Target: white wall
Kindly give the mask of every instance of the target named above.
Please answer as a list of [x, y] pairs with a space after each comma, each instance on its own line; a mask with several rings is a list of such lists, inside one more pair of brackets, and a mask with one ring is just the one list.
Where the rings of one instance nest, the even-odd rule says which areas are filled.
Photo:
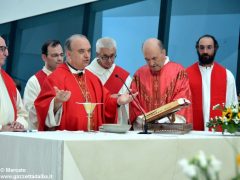
[[71, 7], [91, 2], [98, 1], [96, 0], [6, 0], [1, 2], [0, 7], [1, 5], [0, 18], [0, 24], [1, 24], [29, 17], [46, 13], [54, 11]]

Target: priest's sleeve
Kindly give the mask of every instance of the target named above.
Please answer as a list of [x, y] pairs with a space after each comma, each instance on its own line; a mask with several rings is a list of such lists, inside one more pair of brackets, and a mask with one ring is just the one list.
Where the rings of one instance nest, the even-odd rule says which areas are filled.
[[103, 98], [104, 106], [103, 104], [104, 110], [104, 123], [117, 123], [117, 118], [115, 117], [118, 117], [117, 110], [117, 98], [112, 98], [109, 92], [106, 88], [103, 87]]
[[42, 89], [40, 93], [34, 103], [36, 110], [38, 121], [38, 130], [40, 131], [44, 131], [46, 129], [45, 126], [45, 122], [47, 117], [50, 104], [52, 100], [55, 96], [55, 91], [53, 87], [50, 83], [48, 79], [47, 78], [44, 82]]
[[[187, 74], [185, 70], [180, 70], [177, 76], [176, 84], [175, 85], [175, 89], [173, 95], [172, 101], [176, 100], [180, 98], [185, 98], [189, 100], [191, 103], [192, 99], [191, 92], [189, 83], [189, 79]], [[191, 123], [192, 121], [192, 105], [190, 105], [187, 107], [182, 109], [175, 114], [177, 114], [182, 116], [185, 117], [187, 123]]]
[[[139, 103], [139, 106], [141, 106], [139, 99], [140, 95], [140, 93], [135, 99], [135, 100], [129, 103], [129, 115], [131, 124], [133, 124], [135, 120], [136, 120], [138, 116], [142, 114], [142, 113], [139, 109], [138, 105], [135, 103]], [[141, 92], [139, 88], [138, 88], [136, 83], [135, 78], [134, 78], [131, 84], [130, 88], [132, 91], [133, 92], [139, 92], [139, 93]]]

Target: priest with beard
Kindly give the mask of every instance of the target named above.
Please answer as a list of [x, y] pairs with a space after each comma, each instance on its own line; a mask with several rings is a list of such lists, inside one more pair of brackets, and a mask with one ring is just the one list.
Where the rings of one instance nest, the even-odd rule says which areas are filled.
[[216, 116], [222, 116], [220, 111], [213, 110], [213, 106], [224, 103], [227, 106], [238, 103], [234, 76], [230, 71], [216, 62], [215, 61], [215, 56], [219, 46], [217, 40], [213, 36], [209, 35], [205, 35], [200, 37], [196, 43], [196, 48], [199, 58], [197, 62], [187, 68], [187, 72], [189, 76], [190, 87], [192, 94], [193, 120], [193, 129], [200, 131], [208, 131], [208, 129], [205, 125], [210, 119]]

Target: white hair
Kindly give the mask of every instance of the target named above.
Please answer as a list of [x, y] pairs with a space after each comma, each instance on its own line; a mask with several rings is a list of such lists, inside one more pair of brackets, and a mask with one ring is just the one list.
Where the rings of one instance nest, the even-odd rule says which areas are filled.
[[109, 37], [103, 37], [105, 38], [101, 38], [97, 40], [96, 45], [96, 52], [99, 53], [100, 53], [100, 49], [103, 48], [113, 48], [117, 49], [117, 45], [115, 40]]

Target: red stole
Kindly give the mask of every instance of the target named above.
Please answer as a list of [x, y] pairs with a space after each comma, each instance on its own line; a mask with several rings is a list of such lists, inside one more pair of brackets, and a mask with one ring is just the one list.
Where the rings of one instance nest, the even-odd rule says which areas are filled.
[[41, 88], [42, 88], [43, 84], [44, 81], [47, 76], [47, 75], [43, 70], [39, 70], [41, 71], [38, 71], [35, 75], [38, 81]]
[[18, 119], [17, 118], [17, 109], [16, 105], [17, 97], [17, 93], [16, 86], [12, 78], [2, 69], [1, 70], [0, 69], [1, 73], [2, 76], [6, 87], [10, 98], [13, 106], [14, 112], [14, 120]]
[[[60, 125], [55, 128], [58, 130], [72, 130], [70, 131], [79, 130], [87, 130], [87, 115], [85, 110], [82, 104], [77, 104], [76, 101], [81, 103], [86, 102], [85, 98], [74, 75], [70, 71], [66, 64], [62, 64], [57, 67], [57, 69], [46, 78], [43, 84], [43, 87], [41, 91], [34, 104], [35, 104], [37, 115], [39, 122], [38, 130], [46, 130], [45, 125], [45, 121], [48, 113], [49, 107], [51, 101], [55, 96], [55, 92], [53, 88], [55, 85], [60, 89], [68, 90], [72, 92], [69, 100], [62, 105], [63, 111], [61, 119]], [[116, 123], [107, 121], [107, 119], [114, 119], [116, 114], [117, 104], [116, 99], [110, 98], [110, 94], [102, 85], [101, 81], [93, 74], [89, 71], [85, 70], [86, 81], [86, 85], [90, 94], [91, 100], [93, 102], [100, 103], [104, 104], [96, 105], [95, 109], [93, 113], [94, 129], [98, 131], [98, 127], [102, 125], [102, 123]]]
[[117, 75], [125, 82], [127, 78], [129, 75], [129, 73], [120, 67], [119, 66], [115, 66], [114, 70], [104, 85], [104, 87], [108, 89], [109, 90], [111, 94], [117, 94], [120, 90], [122, 88], [123, 84], [121, 80], [116, 78], [115, 75]]
[[[203, 110], [202, 109], [203, 105], [202, 98], [202, 80], [201, 73], [198, 66], [198, 62], [187, 68], [192, 95], [193, 117], [193, 129], [202, 131], [204, 128]], [[227, 80], [226, 69], [217, 63], [215, 61], [214, 64], [211, 75], [211, 88], [210, 97], [211, 95], [210, 104], [210, 118], [212, 118], [216, 116], [221, 116], [221, 112], [216, 110], [212, 110], [213, 106], [227, 102], [226, 101], [226, 92]]]

